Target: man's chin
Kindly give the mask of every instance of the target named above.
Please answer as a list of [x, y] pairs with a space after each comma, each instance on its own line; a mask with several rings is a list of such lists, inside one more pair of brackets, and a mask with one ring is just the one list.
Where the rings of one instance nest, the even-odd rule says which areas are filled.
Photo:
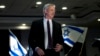
[[53, 16], [50, 18], [53, 19], [55, 17]]

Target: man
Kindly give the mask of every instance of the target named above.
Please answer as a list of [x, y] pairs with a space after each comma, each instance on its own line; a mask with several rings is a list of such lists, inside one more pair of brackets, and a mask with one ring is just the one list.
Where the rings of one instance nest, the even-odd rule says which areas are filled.
[[[43, 9], [44, 16], [43, 19], [35, 21], [32, 23], [30, 32], [29, 37], [29, 41], [28, 39], [29, 43], [29, 44], [32, 48], [34, 52], [34, 55], [32, 56], [59, 56], [59, 52], [62, 50], [63, 46], [63, 40], [62, 36], [61, 25], [58, 23], [54, 21], [53, 22], [53, 18], [55, 14], [55, 5], [53, 4], [46, 4]], [[48, 22], [50, 23], [47, 23]]]

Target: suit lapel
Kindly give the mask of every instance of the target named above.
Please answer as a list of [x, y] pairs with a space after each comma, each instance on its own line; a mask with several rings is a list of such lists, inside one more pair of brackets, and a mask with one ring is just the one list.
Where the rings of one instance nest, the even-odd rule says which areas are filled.
[[52, 26], [53, 24], [52, 30], [53, 28], [52, 33], [52, 38], [54, 36], [55, 24], [55, 23], [52, 19]]
[[44, 38], [44, 27], [43, 18], [41, 21], [41, 26], [42, 28], [41, 29], [43, 33], [42, 32]]

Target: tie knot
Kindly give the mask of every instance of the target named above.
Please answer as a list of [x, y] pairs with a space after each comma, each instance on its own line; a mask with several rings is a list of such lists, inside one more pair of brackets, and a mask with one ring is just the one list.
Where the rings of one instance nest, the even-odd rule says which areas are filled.
[[49, 23], [49, 20], [47, 20], [47, 23]]
[[47, 22], [48, 27], [50, 27], [49, 24], [49, 19]]

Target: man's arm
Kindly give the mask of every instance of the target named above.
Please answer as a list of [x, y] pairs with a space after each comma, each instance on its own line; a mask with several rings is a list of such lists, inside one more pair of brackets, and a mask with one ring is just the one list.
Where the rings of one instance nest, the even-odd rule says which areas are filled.
[[34, 51], [40, 56], [44, 56], [45, 55], [44, 51], [40, 48], [37, 41], [38, 39], [38, 35], [37, 30], [38, 32], [38, 26], [36, 21], [35, 23], [33, 22], [31, 26], [30, 33], [29, 32], [29, 37], [28, 41], [30, 46], [32, 47], [33, 51]]
[[29, 44], [32, 48], [34, 50], [35, 47], [37, 46], [36, 41], [36, 33], [35, 35], [36, 30], [35, 27], [36, 29], [35, 24], [33, 21], [32, 23], [29, 34], [28, 42]]
[[58, 32], [58, 38], [59, 42], [56, 44], [55, 48], [54, 48], [56, 52], [60, 52], [63, 48], [64, 43], [62, 35], [62, 31], [61, 26], [59, 23]]

